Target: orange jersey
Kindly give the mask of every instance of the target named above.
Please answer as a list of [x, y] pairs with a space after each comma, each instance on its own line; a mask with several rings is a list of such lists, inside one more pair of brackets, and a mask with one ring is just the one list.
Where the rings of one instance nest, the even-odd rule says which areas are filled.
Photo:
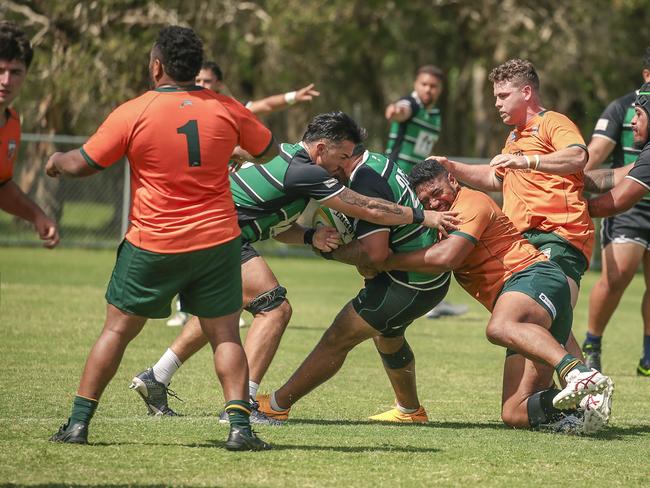
[[[496, 174], [503, 182], [503, 211], [512, 221], [520, 232], [535, 229], [546, 232], [553, 232], [567, 241], [583, 254], [589, 263], [594, 243], [594, 227], [588, 212], [587, 202], [583, 195], [584, 175], [583, 171], [569, 175], [557, 175], [531, 170], [514, 170], [510, 168], [497, 170]], [[584, 141], [577, 127], [565, 116], [556, 112], [545, 111], [532, 118], [522, 130], [516, 129], [511, 132], [502, 151], [505, 154], [528, 155], [540, 155], [552, 153], [571, 146], [584, 146]]]
[[467, 188], [461, 188], [450, 210], [458, 212], [458, 217], [462, 222], [452, 234], [464, 237], [476, 245], [460, 267], [454, 270], [455, 277], [459, 284], [491, 312], [496, 299], [504, 284], [513, 274], [523, 270], [535, 263], [548, 259], [523, 237], [495, 202], [484, 193]]
[[21, 131], [20, 121], [17, 112], [9, 107], [5, 112], [6, 120], [4, 126], [0, 127], [0, 185], [12, 179], [14, 167], [20, 143]]
[[271, 132], [249, 111], [238, 102], [230, 98], [199, 87], [180, 89], [176, 87], [161, 87], [125, 103], [113, 111], [81, 150], [89, 165], [102, 170], [127, 156], [131, 169], [131, 197], [130, 224], [125, 238], [135, 246], [158, 253], [176, 253], [208, 248], [231, 240], [240, 234], [229, 184], [228, 165], [233, 149], [237, 144], [254, 156], [263, 153], [272, 140]]

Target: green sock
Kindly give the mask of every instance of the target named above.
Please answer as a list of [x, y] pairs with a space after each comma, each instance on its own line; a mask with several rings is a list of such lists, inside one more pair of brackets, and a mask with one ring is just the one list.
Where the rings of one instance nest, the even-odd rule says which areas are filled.
[[242, 400], [233, 400], [226, 403], [225, 410], [228, 415], [229, 421], [231, 426], [247, 429], [250, 429], [250, 403]]
[[560, 379], [564, 379], [564, 378], [568, 372], [574, 369], [577, 369], [581, 372], [588, 372], [591, 370], [582, 363], [582, 362], [570, 354], [566, 354], [563, 358], [555, 367], [555, 369]]
[[98, 401], [76, 395], [73, 402], [72, 412], [70, 416], [70, 423], [81, 422], [88, 424], [93, 416], [98, 404]]

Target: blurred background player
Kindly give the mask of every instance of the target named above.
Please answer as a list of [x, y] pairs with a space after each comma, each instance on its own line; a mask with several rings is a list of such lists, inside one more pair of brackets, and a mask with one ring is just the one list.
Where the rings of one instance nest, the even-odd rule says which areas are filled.
[[[321, 93], [314, 89], [314, 84], [310, 84], [300, 89], [282, 94], [273, 95], [262, 99], [248, 102], [244, 106], [257, 115], [264, 115], [269, 113], [287, 108], [298, 103], [310, 102]], [[223, 74], [219, 66], [215, 62], [209, 61], [203, 64], [195, 80], [195, 84], [211, 90], [217, 93], [221, 93], [224, 87]], [[180, 310], [180, 303], [176, 299], [176, 313], [166, 322], [168, 326], [181, 326], [185, 324], [190, 317]], [[244, 318], [240, 316], [239, 326], [242, 327], [246, 325]]]
[[[650, 189], [650, 143], [649, 138], [650, 82], [646, 82], [640, 89], [637, 94], [634, 105], [635, 114], [631, 122], [634, 143], [634, 147], [641, 150], [636, 161], [627, 174], [611, 191], [589, 201], [589, 212], [596, 217], [604, 217], [613, 215], [630, 209], [645, 197]], [[637, 367], [637, 373], [642, 376], [650, 377], [650, 331], [645, 324], [643, 346], [643, 355]], [[649, 323], [645, 308], [641, 308], [644, 315], [644, 324]], [[609, 170], [611, 174], [615, 170]], [[644, 306], [646, 298], [644, 295]]]
[[127, 156], [131, 169], [132, 196], [128, 231], [118, 250], [117, 260], [106, 292], [107, 310], [104, 329], [89, 353], [69, 420], [49, 439], [54, 442], [86, 444], [89, 424], [104, 390], [116, 372], [129, 342], [137, 336], [149, 318], [167, 317], [173, 297], [180, 294], [183, 310], [197, 316], [214, 352], [214, 367], [223, 389], [230, 426], [226, 448], [230, 450], [262, 450], [271, 448], [250, 430], [247, 359], [239, 337], [238, 321], [242, 304], [240, 231], [228, 181], [228, 161], [236, 145], [258, 157], [274, 148], [272, 134], [253, 114], [233, 99], [196, 86], [193, 82], [202, 62], [203, 44], [190, 28], [171, 26], [161, 30], [150, 53], [149, 72], [154, 89], [121, 105], [112, 112], [81, 149], [55, 154], [47, 161], [46, 171], [49, 176], [90, 176]]
[[26, 35], [16, 25], [6, 22], [0, 22], [0, 209], [32, 223], [46, 248], [54, 248], [59, 242], [59, 236], [56, 223], [46, 215], [40, 207], [26, 195], [12, 179], [14, 167], [19, 149], [21, 133], [21, 127], [19, 115], [10, 105], [19, 94], [26, 76], [33, 57], [33, 51]]
[[[587, 333], [582, 347], [586, 362], [589, 366], [602, 371], [601, 358], [602, 336], [624, 292], [642, 263], [646, 286], [642, 300], [641, 307], [644, 335], [644, 356], [646, 365], [640, 364], [637, 371], [650, 377], [650, 301], [647, 285], [650, 281], [650, 207], [650, 194], [647, 194], [629, 210], [621, 214], [603, 219], [601, 226], [602, 269], [601, 276], [590, 292]], [[634, 103], [639, 90], [635, 90], [611, 102], [597, 121], [589, 146], [589, 160], [584, 170], [592, 170], [597, 168], [609, 159], [613, 168], [633, 164], [641, 151], [634, 143], [634, 136], [631, 122], [635, 115]], [[645, 53], [643, 67], [641, 74], [644, 82], [650, 82], [650, 46]]]
[[[423, 65], [416, 72], [412, 93], [387, 106], [385, 112], [386, 119], [391, 122], [385, 154], [401, 168], [408, 175], [415, 164], [433, 154], [433, 147], [439, 138], [442, 124], [440, 107], [435, 106], [443, 90], [445, 75], [441, 69], [433, 65]], [[455, 316], [465, 314], [468, 310], [467, 305], [455, 304], [444, 300], [427, 313], [427, 317], [433, 319], [443, 316]]]

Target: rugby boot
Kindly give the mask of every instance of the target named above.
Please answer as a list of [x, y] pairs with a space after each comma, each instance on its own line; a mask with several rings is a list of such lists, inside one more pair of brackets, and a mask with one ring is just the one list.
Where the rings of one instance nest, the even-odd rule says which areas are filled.
[[637, 375], [641, 376], [650, 377], [650, 360], [645, 360], [641, 359], [638, 364], [636, 372], [637, 372]]
[[406, 413], [402, 412], [396, 407], [395, 407], [388, 411], [372, 416], [368, 417], [369, 420], [381, 422], [408, 423], [428, 423], [428, 416], [423, 406], [420, 406], [414, 413]]
[[579, 406], [579, 411], [583, 412], [583, 430], [585, 434], [593, 434], [603, 429], [608, 423], [611, 413], [612, 400], [614, 389], [612, 380], [610, 379], [602, 393], [588, 395], [582, 399]]
[[272, 448], [272, 446], [262, 440], [249, 428], [243, 428], [231, 426], [230, 432], [225, 446], [227, 450], [234, 451], [255, 451], [268, 450]]
[[582, 348], [585, 359], [585, 365], [590, 368], [602, 372], [601, 359], [601, 351], [600, 346], [597, 347], [590, 343], [585, 342]]
[[610, 378], [593, 369], [584, 373], [574, 369], [565, 375], [566, 386], [553, 399], [553, 407], [564, 410], [576, 408], [584, 397], [590, 394], [595, 394], [601, 392], [608, 387], [609, 382], [611, 382]]
[[[251, 411], [249, 419], [251, 424], [271, 425], [274, 426], [284, 425], [283, 421], [268, 416], [259, 410], [259, 403], [255, 401], [251, 403]], [[219, 417], [219, 423], [225, 424], [229, 423], [228, 415], [226, 411], [222, 411]]]
[[290, 408], [279, 411], [274, 410], [271, 406], [270, 401], [270, 395], [257, 395], [256, 398], [257, 407], [256, 410], [263, 414], [268, 418], [283, 422], [288, 420]]
[[68, 421], [60, 427], [58, 431], [49, 438], [49, 442], [57, 442], [75, 444], [87, 444], [88, 430], [88, 424], [81, 422], [74, 422], [73, 424], [69, 418]]
[[150, 415], [159, 416], [179, 416], [168, 405], [168, 394], [180, 400], [180, 399], [175, 393], [162, 383], [156, 380], [152, 368], [149, 368], [133, 378], [129, 388], [137, 392], [145, 403]]

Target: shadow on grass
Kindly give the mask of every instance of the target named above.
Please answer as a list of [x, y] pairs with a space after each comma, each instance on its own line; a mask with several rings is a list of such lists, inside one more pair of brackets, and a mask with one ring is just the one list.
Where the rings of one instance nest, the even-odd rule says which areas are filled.
[[430, 421], [427, 423], [394, 423], [366, 420], [346, 420], [324, 419], [298, 419], [290, 419], [289, 424], [326, 425], [357, 426], [361, 425], [368, 426], [380, 426], [406, 428], [438, 428], [461, 429], [497, 429], [501, 430], [508, 429], [505, 425], [499, 422], [490, 423], [480, 422], [463, 422], [441, 421]]
[[594, 439], [603, 440], [622, 440], [627, 439], [633, 436], [641, 436], [646, 434], [650, 434], [650, 427], [649, 423], [644, 425], [634, 425], [623, 427], [609, 426], [602, 431], [594, 435], [589, 437]]
[[[311, 451], [334, 452], [352, 453], [367, 452], [393, 452], [416, 453], [432, 453], [439, 452], [442, 450], [435, 448], [427, 448], [412, 446], [402, 446], [385, 444], [383, 445], [361, 446], [329, 446], [307, 445], [284, 444], [272, 443], [272, 451]], [[225, 450], [225, 441], [221, 440], [208, 440], [201, 443], [178, 443], [134, 442], [103, 442], [91, 443], [88, 445], [97, 446], [118, 446], [131, 445], [154, 446], [181, 447], [207, 449], [221, 448]]]

